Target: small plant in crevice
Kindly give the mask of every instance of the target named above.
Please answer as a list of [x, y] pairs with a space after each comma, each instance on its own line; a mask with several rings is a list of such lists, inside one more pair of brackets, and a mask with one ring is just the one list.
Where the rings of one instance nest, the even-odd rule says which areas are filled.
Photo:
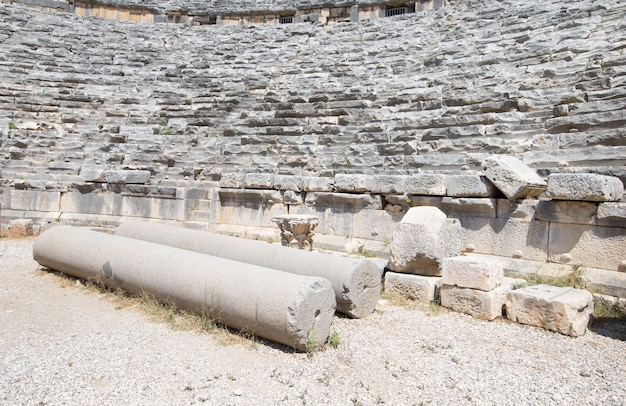
[[17, 130], [18, 128], [16, 124], [12, 122], [9, 122], [8, 124], [8, 128], [11, 130]]
[[316, 348], [317, 340], [315, 329], [315, 325], [313, 325], [309, 331], [308, 330], [307, 337], [305, 343], [307, 356], [311, 357], [313, 354]]
[[333, 331], [330, 336], [328, 340], [328, 343], [331, 347], [337, 349], [340, 343], [340, 341], [341, 341], [339, 332], [335, 331]]

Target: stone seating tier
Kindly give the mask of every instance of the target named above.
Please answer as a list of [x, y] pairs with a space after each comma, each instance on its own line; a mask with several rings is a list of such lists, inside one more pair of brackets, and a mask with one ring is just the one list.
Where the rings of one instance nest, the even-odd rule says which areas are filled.
[[623, 181], [625, 148], [620, 128], [624, 123], [624, 36], [623, 4], [607, 0], [605, 7], [583, 1], [566, 6], [554, 1], [540, 7], [509, 1], [488, 12], [474, 2], [461, 2], [446, 8], [394, 18], [324, 27], [309, 24], [257, 27], [220, 27], [136, 24], [40, 12], [3, 4], [0, 12], [2, 18], [0, 114], [4, 179], [31, 177], [35, 174], [77, 175], [82, 165], [151, 170], [154, 183], [162, 179], [217, 180], [222, 172], [250, 171], [294, 174], [375, 173], [402, 174], [433, 171], [480, 170], [481, 163], [488, 154], [513, 154], [545, 176], [553, 172], [579, 171], [618, 175]]

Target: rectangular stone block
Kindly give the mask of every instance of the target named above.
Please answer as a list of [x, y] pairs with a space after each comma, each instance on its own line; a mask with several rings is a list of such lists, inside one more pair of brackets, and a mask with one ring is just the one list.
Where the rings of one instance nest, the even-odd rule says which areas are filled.
[[358, 193], [367, 192], [371, 191], [373, 183], [373, 176], [369, 175], [359, 174], [336, 174], [334, 180], [334, 184], [337, 192], [341, 192]]
[[456, 197], [490, 197], [494, 196], [498, 193], [497, 189], [487, 178], [483, 176], [467, 174], [468, 175], [448, 175], [446, 178], [446, 192], [447, 196]]
[[310, 177], [302, 177], [303, 190], [307, 192], [332, 192], [334, 189], [334, 177]]
[[385, 293], [397, 294], [409, 298], [418, 302], [427, 304], [437, 299], [437, 294], [438, 290], [441, 286], [441, 277], [416, 275], [391, 272], [385, 272]]
[[138, 184], [144, 184], [149, 181], [151, 176], [151, 172], [146, 170], [105, 170], [103, 176], [105, 182], [110, 183]]
[[243, 186], [244, 188], [257, 189], [269, 189], [273, 188], [274, 184], [274, 174], [268, 173], [248, 173], [244, 175]]
[[385, 242], [390, 243], [393, 237], [393, 230], [403, 217], [403, 213], [394, 213], [382, 210], [363, 209], [353, 214], [353, 230], [351, 234], [353, 238], [360, 238]]
[[503, 274], [503, 270], [502, 266], [499, 262], [481, 258], [466, 256], [445, 258], [442, 262], [442, 278], [443, 284], [486, 291], [491, 291], [502, 284]]
[[528, 221], [514, 219], [466, 217], [461, 217], [461, 242], [465, 251], [475, 253], [508, 257], [529, 259], [539, 261], [546, 261], [548, 254], [548, 223], [534, 220]]
[[584, 224], [594, 224], [597, 210], [596, 204], [587, 202], [577, 201], [542, 201], [538, 203], [535, 219], [543, 221], [563, 223]]
[[514, 157], [506, 155], [495, 155], [486, 158], [483, 164], [485, 175], [508, 199], [514, 199], [538, 196], [546, 190], [546, 182], [530, 168], [520, 160]]
[[363, 209], [375, 209], [379, 210], [383, 208], [382, 203], [382, 197], [377, 195], [363, 194], [337, 193], [308, 192], [305, 199], [305, 204], [309, 206], [330, 207], [338, 208], [349, 211], [357, 211]]
[[490, 291], [485, 291], [442, 284], [441, 291], [441, 305], [457, 312], [467, 314], [480, 319], [489, 320], [493, 320], [503, 315], [503, 309], [506, 301], [507, 295], [512, 289], [521, 286], [526, 286], [526, 281], [522, 279], [504, 278], [500, 286]]
[[283, 199], [280, 191], [270, 190], [238, 189], [218, 189], [217, 192], [219, 198], [217, 204], [212, 205], [216, 212], [211, 214], [211, 218], [215, 218], [218, 224], [247, 225], [255, 227], [269, 227], [278, 229], [276, 225], [270, 221], [272, 217], [288, 213], [287, 206], [283, 204]]
[[302, 179], [300, 176], [286, 175], [282, 175], [278, 174], [274, 176], [274, 188], [278, 190], [282, 190], [298, 192], [302, 190]]
[[104, 193], [92, 192], [88, 193], [72, 192], [62, 194], [60, 205], [60, 211], [67, 213], [80, 213], [91, 214], [114, 215], [120, 215], [122, 212], [122, 195], [118, 193]]
[[10, 197], [10, 203], [9, 207], [13, 210], [52, 212], [56, 212], [60, 211], [60, 201], [61, 193], [59, 192], [24, 190], [17, 190], [13, 189], [9, 195]]
[[122, 196], [122, 201], [121, 216], [148, 218], [163, 220], [173, 220], [184, 221], [184, 201], [175, 199], [169, 199], [129, 196]]
[[553, 173], [548, 176], [546, 194], [549, 199], [569, 200], [592, 201], [602, 202], [607, 201], [620, 201], [624, 193], [624, 186], [620, 179], [616, 177], [590, 173]]
[[546, 285], [536, 285], [508, 292], [506, 303], [506, 314], [508, 319], [523, 324], [540, 327], [563, 334], [575, 337], [585, 334], [588, 325], [593, 312], [593, 297], [589, 291], [567, 287], [558, 287]]
[[446, 196], [446, 183], [444, 175], [434, 174], [417, 174], [408, 176], [406, 180], [405, 179], [404, 193], [409, 194], [423, 195], [440, 196]]
[[615, 227], [593, 226], [574, 224], [551, 223], [550, 227], [548, 260], [552, 262], [571, 264], [579, 264], [587, 267], [611, 270], [617, 270], [621, 262], [626, 259], [626, 229]]

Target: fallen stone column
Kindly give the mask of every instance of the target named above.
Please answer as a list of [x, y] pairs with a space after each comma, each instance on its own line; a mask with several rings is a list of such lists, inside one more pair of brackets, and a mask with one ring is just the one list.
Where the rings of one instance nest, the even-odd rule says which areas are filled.
[[330, 280], [334, 289], [337, 303], [337, 311], [347, 314], [355, 318], [365, 317], [372, 313], [380, 295], [382, 270], [371, 261], [365, 259], [344, 257], [293, 249], [260, 241], [249, 240], [182, 228], [146, 222], [126, 222], [119, 226], [115, 234], [198, 252], [278, 270], [303, 275], [321, 277]]
[[256, 335], [302, 350], [307, 350], [307, 346], [324, 344], [330, 333], [330, 327], [335, 309], [335, 300], [331, 284], [327, 279], [296, 275], [139, 240], [101, 233], [85, 229], [59, 225], [48, 230], [35, 240], [33, 248], [34, 259], [42, 265], [80, 278], [102, 282], [109, 287], [119, 287], [131, 292], [147, 292], [159, 300], [172, 302], [180, 307], [196, 313], [205, 314], [233, 328], [251, 332]]

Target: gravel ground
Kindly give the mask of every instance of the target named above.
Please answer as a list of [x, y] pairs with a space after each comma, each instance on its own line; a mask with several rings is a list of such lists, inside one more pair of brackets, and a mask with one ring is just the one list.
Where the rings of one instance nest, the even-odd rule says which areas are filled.
[[59, 276], [38, 270], [38, 264], [32, 260], [32, 239], [1, 239], [0, 244], [0, 404], [5, 405], [177, 405], [196, 404], [229, 405], [369, 405], [378, 404], [411, 405], [505, 404], [626, 405], [626, 322], [602, 324], [578, 339], [504, 321], [486, 322], [442, 309], [397, 307], [381, 299], [375, 313], [366, 319], [358, 320], [336, 317], [333, 328], [341, 336], [338, 348], [325, 348], [309, 356], [263, 341], [236, 340], [229, 344], [221, 344], [218, 336], [172, 329], [163, 323], [155, 323], [137, 309], [118, 306], [111, 298], [80, 286], [64, 285]]

